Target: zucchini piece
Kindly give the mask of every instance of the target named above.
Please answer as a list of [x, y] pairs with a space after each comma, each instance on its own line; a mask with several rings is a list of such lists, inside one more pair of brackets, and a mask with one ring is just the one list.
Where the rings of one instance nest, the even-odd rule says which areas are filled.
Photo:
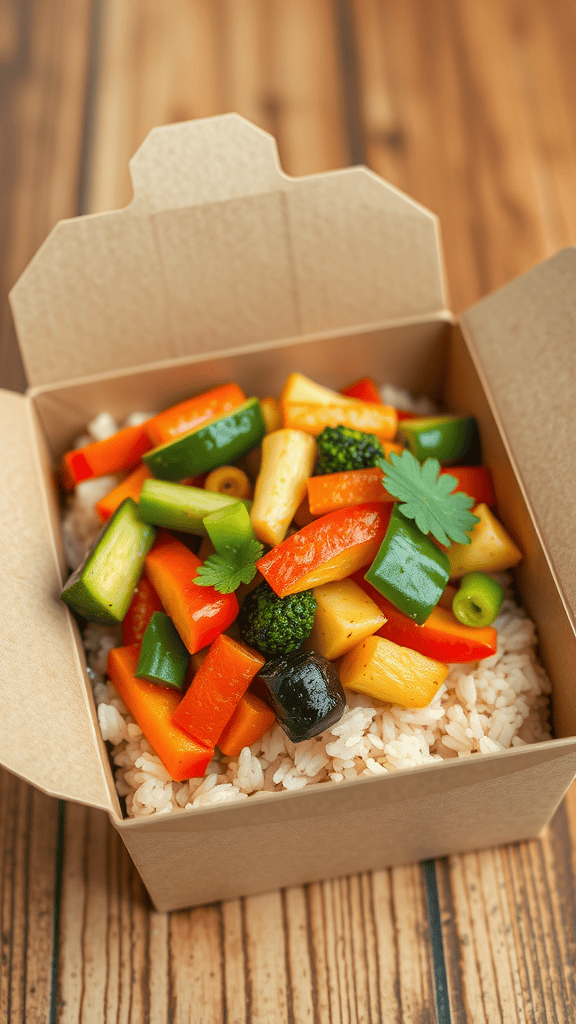
[[154, 541], [156, 534], [155, 528], [139, 519], [137, 504], [127, 497], [112, 516], [82, 564], [72, 573], [61, 593], [62, 600], [74, 611], [89, 621], [105, 625], [114, 624], [122, 621], [133, 598], [134, 590], [142, 572], [144, 560]]
[[139, 516], [143, 521], [167, 528], [203, 536], [208, 534], [203, 522], [206, 516], [241, 501], [249, 511], [253, 503], [246, 499], [239, 499], [233, 496], [209, 491], [202, 488], [170, 482], [165, 480], [149, 479], [144, 482], [139, 500]]
[[155, 477], [175, 481], [210, 471], [224, 464], [230, 464], [260, 443], [266, 432], [266, 427], [258, 399], [252, 397], [232, 412], [217, 418], [145, 454], [144, 460]]
[[143, 638], [137, 669], [135, 674], [137, 678], [142, 678], [161, 686], [182, 690], [190, 659], [190, 655], [182, 641], [170, 617], [161, 611], [153, 613]]

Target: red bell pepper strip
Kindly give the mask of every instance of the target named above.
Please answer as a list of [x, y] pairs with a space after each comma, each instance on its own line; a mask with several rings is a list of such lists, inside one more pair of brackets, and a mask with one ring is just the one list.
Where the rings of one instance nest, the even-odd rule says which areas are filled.
[[142, 575], [136, 587], [134, 596], [122, 623], [123, 646], [128, 646], [141, 643], [153, 613], [159, 611], [163, 611], [162, 602], [148, 579]]
[[234, 594], [221, 594], [212, 587], [197, 586], [194, 582], [201, 560], [182, 543], [165, 531], [159, 531], [155, 544], [146, 557], [145, 570], [160, 598], [165, 610], [172, 620], [189, 652], [193, 653], [212, 643], [220, 633], [229, 627], [236, 617], [239, 609], [238, 602]]
[[179, 781], [203, 776], [214, 752], [212, 748], [199, 743], [172, 722], [172, 717], [181, 699], [181, 692], [161, 687], [135, 676], [139, 657], [139, 649], [137, 644], [110, 650], [108, 658], [107, 672], [115, 689], [130, 711], [148, 741], [173, 779]]
[[265, 664], [264, 657], [245, 644], [236, 641], [222, 633], [214, 642], [194, 677], [186, 694], [173, 714], [173, 722], [205, 745], [214, 746], [234, 713], [240, 700], [254, 677]]
[[440, 474], [448, 474], [456, 478], [459, 483], [453, 492], [462, 492], [474, 498], [475, 504], [484, 503], [491, 507], [496, 506], [496, 498], [490, 470], [487, 466], [477, 465], [479, 466], [453, 466], [440, 470]]
[[346, 396], [356, 398], [362, 401], [371, 402], [382, 405], [383, 403], [377, 386], [372, 378], [368, 377], [364, 377], [341, 389], [341, 393]]
[[342, 579], [373, 561], [384, 537], [390, 516], [389, 505], [374, 502], [338, 510], [320, 518], [289, 537], [256, 562], [256, 566], [278, 596], [282, 597], [308, 589], [319, 584]]
[[143, 455], [152, 448], [145, 424], [124, 428], [106, 439], [94, 442], [82, 448], [70, 451], [64, 454], [61, 477], [64, 487], [70, 491], [80, 482], [89, 479], [130, 470], [137, 466]]
[[419, 625], [399, 610], [364, 579], [362, 573], [358, 572], [352, 578], [372, 599], [388, 619], [376, 634], [385, 638], [403, 647], [407, 647], [435, 660], [449, 663], [470, 662], [489, 657], [497, 652], [497, 634], [493, 627], [478, 628], [462, 626], [451, 611], [437, 605], [430, 614], [423, 624]]

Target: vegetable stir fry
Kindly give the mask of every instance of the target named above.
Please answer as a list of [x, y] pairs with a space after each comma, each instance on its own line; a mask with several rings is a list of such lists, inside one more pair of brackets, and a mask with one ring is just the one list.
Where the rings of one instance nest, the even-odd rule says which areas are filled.
[[494, 513], [495, 495], [489, 470], [481, 465], [478, 426], [472, 417], [441, 416], [420, 418], [381, 402], [377, 384], [367, 377], [336, 392], [293, 372], [278, 399], [249, 397], [235, 384], [227, 384], [194, 397], [112, 437], [64, 454], [60, 481], [67, 490], [92, 477], [123, 473], [125, 478], [96, 506], [104, 531], [63, 589], [62, 598], [78, 616], [96, 623], [123, 623], [123, 645], [109, 652], [108, 676], [174, 780], [203, 776], [216, 747], [226, 755], [238, 754], [278, 722], [295, 744], [312, 738], [336, 723], [346, 708], [346, 689], [405, 708], [424, 708], [432, 701], [453, 662], [474, 662], [496, 653], [496, 632], [492, 625], [502, 602], [502, 587], [488, 574], [517, 565], [522, 554]]

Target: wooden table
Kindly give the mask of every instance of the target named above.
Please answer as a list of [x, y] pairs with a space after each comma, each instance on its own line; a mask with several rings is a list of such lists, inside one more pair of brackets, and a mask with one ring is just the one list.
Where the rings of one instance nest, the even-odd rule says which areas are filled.
[[[22, 385], [5, 293], [58, 218], [121, 206], [130, 198], [127, 160], [153, 125], [236, 109], [276, 135], [285, 171], [297, 176], [362, 161], [440, 215], [453, 308], [458, 311], [576, 238], [576, 6], [565, 0], [0, 0], [0, 186], [1, 381], [8, 387]], [[128, 856], [102, 813], [56, 802], [4, 772], [0, 776], [1, 1022], [175, 1022], [278, 1024], [367, 1024], [567, 1022], [576, 1020], [575, 788], [560, 807], [543, 840], [166, 915], [154, 913]]]

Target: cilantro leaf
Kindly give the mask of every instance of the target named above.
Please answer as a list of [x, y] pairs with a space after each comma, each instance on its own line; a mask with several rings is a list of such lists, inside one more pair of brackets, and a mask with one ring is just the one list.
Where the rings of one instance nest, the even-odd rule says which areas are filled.
[[211, 586], [222, 594], [227, 594], [236, 590], [242, 582], [249, 585], [257, 571], [255, 563], [263, 554], [263, 546], [256, 539], [251, 539], [240, 549], [229, 549], [226, 554], [211, 554], [198, 569], [194, 582], [199, 586]]
[[401, 456], [392, 452], [388, 460], [378, 461], [384, 473], [383, 483], [387, 491], [400, 500], [399, 510], [408, 518], [413, 519], [423, 534], [431, 533], [442, 545], [449, 546], [451, 540], [460, 543], [470, 543], [469, 532], [479, 520], [469, 510], [474, 503], [474, 498], [460, 492], [450, 493], [457, 485], [457, 480], [449, 474], [440, 474], [440, 464], [437, 459], [429, 458], [421, 465], [410, 452], [404, 451]]

